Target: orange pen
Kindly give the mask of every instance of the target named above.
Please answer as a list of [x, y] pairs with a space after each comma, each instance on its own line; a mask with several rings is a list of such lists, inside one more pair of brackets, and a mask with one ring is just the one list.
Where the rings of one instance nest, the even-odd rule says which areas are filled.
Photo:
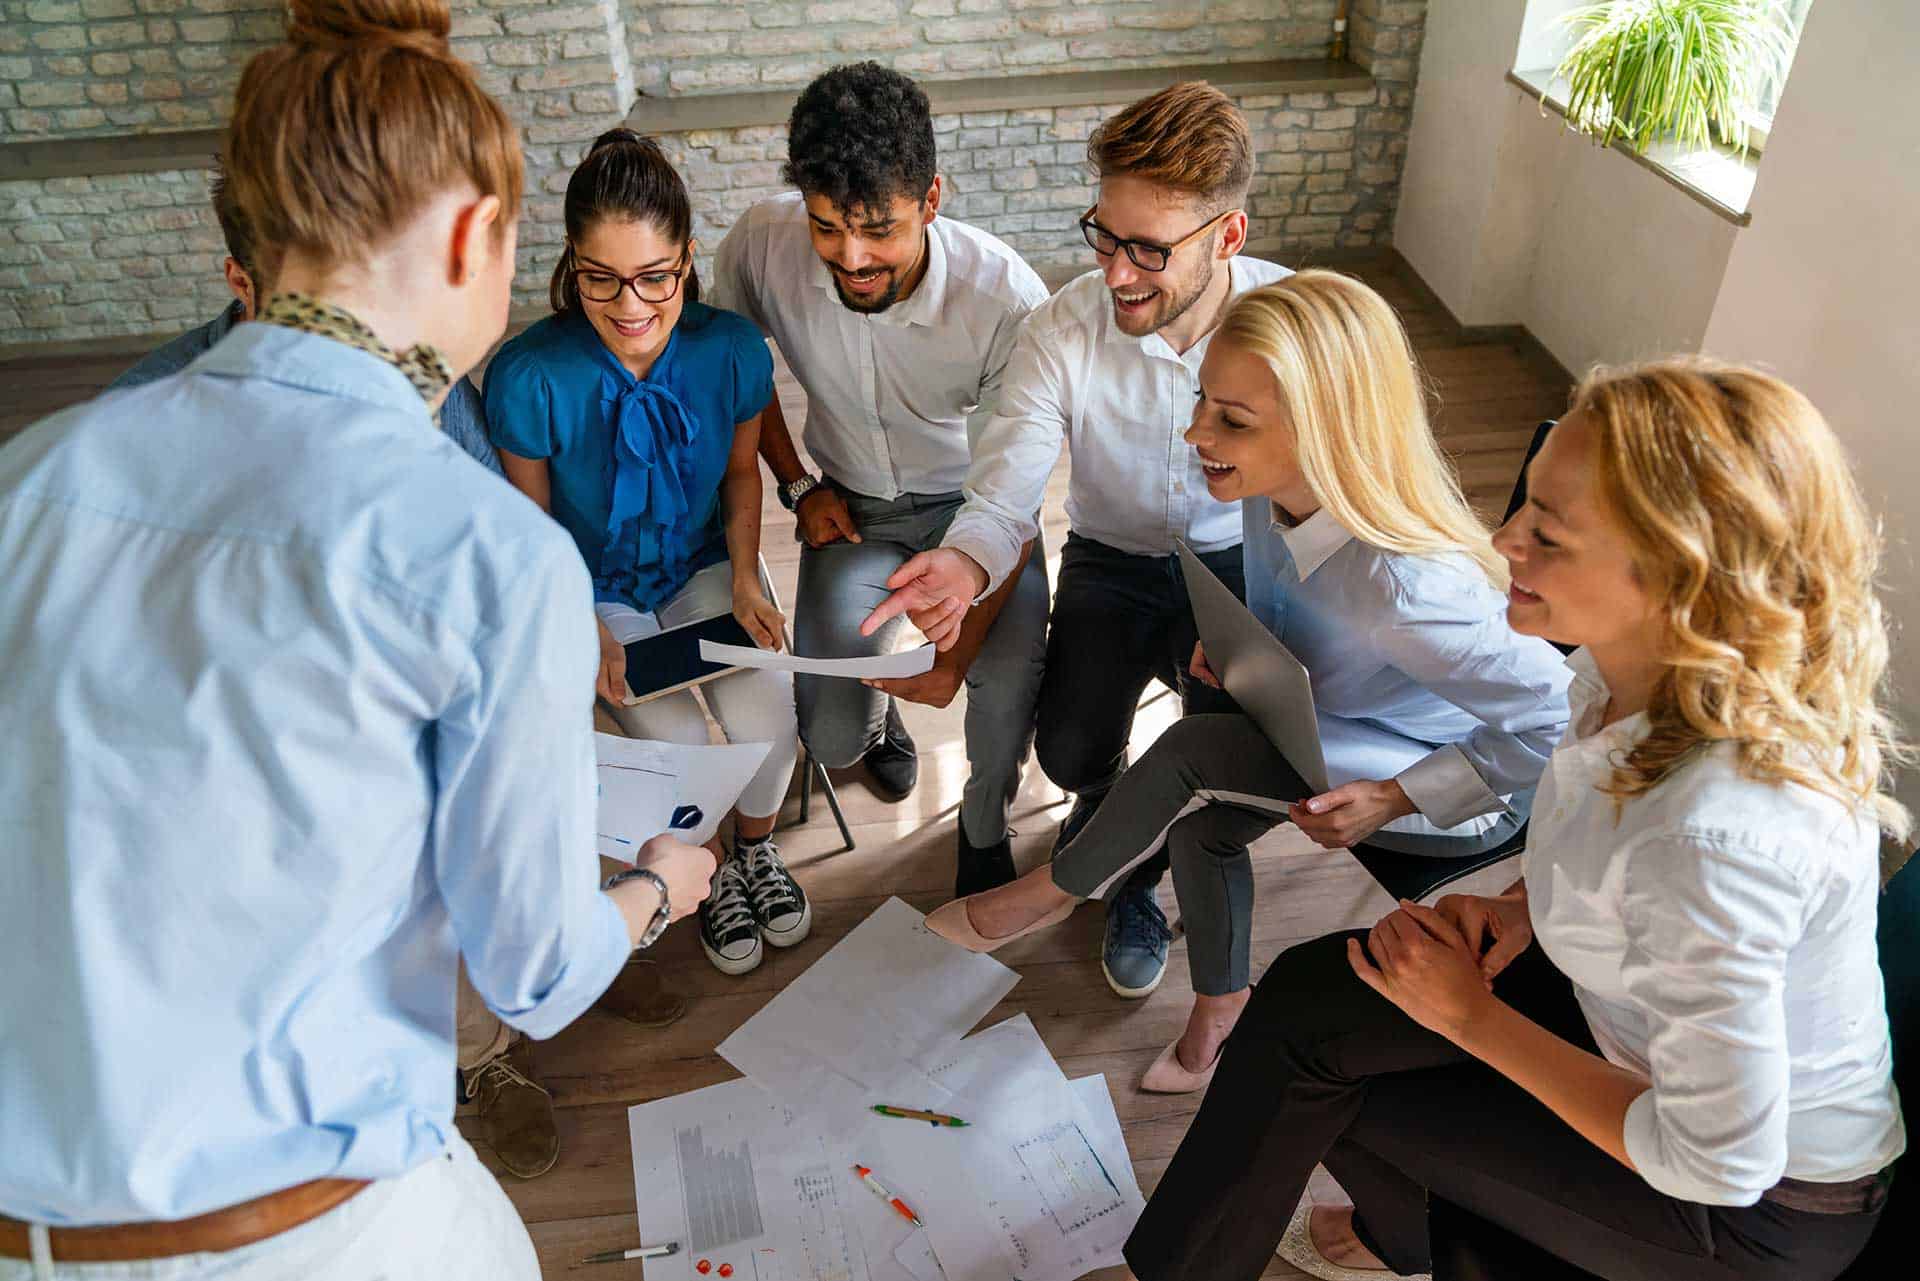
[[868, 1167], [856, 1164], [852, 1168], [861, 1181], [881, 1199], [891, 1206], [894, 1210], [918, 1228], [924, 1227], [923, 1223], [906, 1203], [890, 1191], [876, 1178]]

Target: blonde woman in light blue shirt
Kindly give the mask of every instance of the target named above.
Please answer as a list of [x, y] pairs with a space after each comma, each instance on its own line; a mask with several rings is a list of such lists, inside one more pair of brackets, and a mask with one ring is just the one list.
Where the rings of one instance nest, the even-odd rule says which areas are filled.
[[[1253, 885], [1248, 843], [1285, 820], [1328, 848], [1366, 842], [1434, 858], [1472, 856], [1508, 840], [1524, 823], [1534, 785], [1567, 721], [1568, 669], [1547, 642], [1517, 635], [1505, 624], [1505, 570], [1433, 440], [1410, 347], [1392, 308], [1366, 285], [1335, 273], [1309, 270], [1245, 295], [1225, 317], [1200, 372], [1201, 390], [1187, 438], [1198, 450], [1213, 497], [1242, 503], [1248, 605], [1301, 660], [1310, 674], [1332, 790], [1316, 795], [1247, 716], [1190, 716], [1169, 729], [1122, 779], [1098, 815], [1050, 864], [1004, 889], [950, 903], [930, 920], [936, 932], [983, 951], [1065, 916], [1081, 898], [1103, 896], [1164, 845], [1171, 854], [1196, 997], [1185, 1033], [1149, 1069], [1141, 1086], [1160, 1093], [1202, 1090], [1248, 995]], [[1194, 674], [1214, 679], [1197, 647]]]

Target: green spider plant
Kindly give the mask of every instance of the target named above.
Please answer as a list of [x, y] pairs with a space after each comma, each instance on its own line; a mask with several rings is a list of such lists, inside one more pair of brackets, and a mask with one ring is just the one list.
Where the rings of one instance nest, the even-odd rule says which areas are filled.
[[1604, 0], [1569, 12], [1560, 20], [1580, 34], [1555, 72], [1568, 83], [1567, 117], [1571, 125], [1606, 146], [1619, 137], [1643, 152], [1651, 142], [1669, 139], [1688, 149], [1703, 149], [1719, 137], [1745, 152], [1749, 116], [1765, 89], [1779, 85], [1791, 60], [1794, 42], [1780, 0]]

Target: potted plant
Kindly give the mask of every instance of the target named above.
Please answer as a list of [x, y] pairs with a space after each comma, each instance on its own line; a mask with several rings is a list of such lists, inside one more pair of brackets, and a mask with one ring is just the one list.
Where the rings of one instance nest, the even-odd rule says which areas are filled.
[[1604, 146], [1619, 138], [1642, 152], [1653, 142], [1670, 140], [1689, 150], [1703, 149], [1718, 140], [1745, 151], [1750, 116], [1762, 96], [1782, 82], [1793, 53], [1793, 38], [1781, 0], [1605, 0], [1572, 10], [1561, 19], [1577, 36], [1555, 73], [1567, 83], [1567, 120]]

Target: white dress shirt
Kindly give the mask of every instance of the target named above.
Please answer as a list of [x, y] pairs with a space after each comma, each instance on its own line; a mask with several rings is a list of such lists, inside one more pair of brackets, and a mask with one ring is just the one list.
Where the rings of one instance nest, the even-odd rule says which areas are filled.
[[[1198, 390], [1198, 373], [1212, 334], [1178, 354], [1159, 332], [1132, 338], [1115, 325], [1111, 297], [1099, 269], [1072, 281], [1028, 318], [1007, 365], [997, 409], [986, 425], [967, 475], [966, 503], [951, 525], [943, 544], [964, 551], [987, 570], [992, 591], [1017, 564], [1022, 546], [1034, 537], [1047, 479], [1065, 441], [1073, 457], [1066, 508], [1072, 531], [1126, 553], [1171, 556], [1181, 539], [1200, 552], [1228, 549], [1240, 539], [1238, 506], [1210, 496], [1197, 454], [1184, 440]], [[1284, 267], [1240, 255], [1228, 263], [1232, 298], [1292, 274]]]
[[1507, 623], [1505, 597], [1466, 555], [1420, 556], [1381, 550], [1358, 540], [1324, 508], [1293, 527], [1280, 522], [1269, 499], [1244, 501], [1243, 547], [1248, 607], [1301, 662], [1309, 673], [1329, 781], [1334, 786], [1362, 779], [1396, 779], [1419, 812], [1392, 820], [1369, 840], [1393, 849], [1393, 833], [1466, 836], [1490, 830], [1509, 809], [1508, 797], [1534, 787], [1567, 722], [1569, 670], [1548, 642], [1515, 633]]
[[904, 493], [945, 494], [960, 491], [967, 475], [970, 446], [992, 409], [1021, 319], [1047, 298], [1046, 286], [1022, 258], [997, 238], [951, 218], [937, 217], [928, 228], [925, 274], [910, 296], [878, 314], [861, 314], [842, 304], [830, 272], [812, 247], [805, 207], [799, 193], [788, 193], [757, 204], [731, 228], [716, 253], [711, 305], [741, 313], [773, 338], [809, 398], [803, 438], [807, 451], [827, 474], [856, 493], [889, 501]]
[[1838, 1183], [1876, 1172], [1904, 1151], [1905, 1135], [1892, 1082], [1889, 1033], [1877, 955], [1878, 835], [1868, 814], [1802, 786], [1746, 779], [1731, 743], [1708, 748], [1647, 793], [1620, 804], [1597, 789], [1611, 774], [1609, 759], [1647, 734], [1644, 713], [1601, 728], [1609, 692], [1584, 650], [1571, 657], [1573, 722], [1538, 788], [1523, 866], [1534, 933], [1551, 960], [1573, 983], [1597, 1044], [1611, 1062], [1647, 1075], [1653, 1084], [1627, 1110], [1626, 1151], [1650, 1186], [1676, 1198], [1712, 1205], [1749, 1205], [1782, 1177]]

